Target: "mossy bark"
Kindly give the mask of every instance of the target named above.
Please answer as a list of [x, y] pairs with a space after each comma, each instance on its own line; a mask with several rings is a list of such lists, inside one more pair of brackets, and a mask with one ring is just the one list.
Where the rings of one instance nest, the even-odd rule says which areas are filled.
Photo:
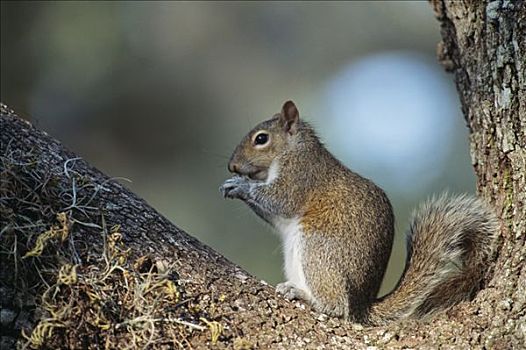
[[[526, 121], [525, 70], [526, 6], [520, 1], [470, 2], [448, 2], [436, 0], [433, 5], [441, 25], [443, 41], [439, 46], [439, 58], [446, 68], [454, 73], [470, 135], [472, 160], [478, 180], [478, 192], [493, 204], [502, 221], [502, 232], [486, 286], [471, 302], [463, 303], [425, 322], [409, 321], [378, 328], [366, 328], [316, 314], [300, 304], [288, 302], [276, 295], [273, 288], [264, 284], [178, 228], [118, 182], [109, 178], [63, 147], [54, 139], [16, 116], [3, 105], [0, 118], [2, 169], [2, 235], [1, 292], [2, 314], [2, 349], [30, 343], [19, 332], [25, 328], [27, 335], [47, 318], [53, 331], [42, 333], [42, 348], [91, 348], [131, 345], [131, 340], [151, 348], [189, 347], [200, 348], [270, 348], [283, 349], [316, 348], [436, 348], [443, 345], [452, 348], [525, 348], [526, 300]], [[109, 262], [108, 244], [113, 238], [119, 241], [120, 253], [113, 256], [122, 273], [104, 277], [110, 288], [118, 289], [123, 282], [157, 278], [159, 283], [177, 283], [174, 306], [151, 311], [149, 339], [137, 339], [143, 321], [130, 310], [138, 305], [126, 304], [127, 290], [123, 290], [123, 300], [101, 303], [82, 281]], [[38, 256], [21, 257], [35, 247], [36, 237], [56, 226], [57, 213], [66, 213], [70, 223], [67, 241], [52, 237]], [[42, 308], [42, 302], [65, 301], [73, 303], [79, 313], [69, 315], [74, 324], [52, 307]], [[160, 299], [142, 295], [140, 305], [143, 309]], [[9, 193], [24, 193], [30, 200], [9, 198]], [[150, 291], [167, 299], [166, 288]], [[88, 318], [96, 308], [104, 320]], [[69, 283], [58, 269], [68, 266]], [[159, 273], [170, 265], [170, 277]], [[16, 220], [33, 221], [34, 225], [23, 224]], [[71, 266], [77, 266], [74, 279]], [[161, 320], [166, 314], [173, 318]]]

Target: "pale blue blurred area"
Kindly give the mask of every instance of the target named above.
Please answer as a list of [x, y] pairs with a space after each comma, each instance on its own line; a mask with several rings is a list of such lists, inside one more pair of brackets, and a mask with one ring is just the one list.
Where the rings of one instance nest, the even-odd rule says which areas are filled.
[[442, 168], [454, 146], [455, 128], [459, 128], [455, 121], [461, 118], [456, 103], [457, 97], [439, 66], [417, 52], [381, 52], [366, 57], [345, 67], [329, 80], [326, 90], [326, 119], [321, 125], [330, 143], [334, 145], [334, 153], [341, 159], [352, 164], [353, 169], [367, 176], [374, 176], [379, 183], [403, 195], [414, 195], [433, 182], [441, 174], [426, 171], [435, 167]]
[[[132, 179], [128, 186], [176, 224], [260, 278], [274, 284], [282, 279], [279, 238], [240, 202], [221, 199], [217, 188], [229, 176], [225, 165], [236, 144], [252, 126], [279, 111], [284, 101], [293, 98], [305, 119], [313, 123], [329, 149], [353, 169], [379, 183], [389, 195], [396, 210], [398, 232], [405, 230], [411, 209], [431, 194], [449, 189], [453, 192], [473, 191], [474, 183], [468, 152], [467, 135], [451, 76], [445, 74], [435, 59], [435, 50], [440, 30], [428, 2], [44, 2], [1, 2], [1, 99], [107, 174]], [[395, 283], [403, 262], [403, 235], [398, 235], [391, 269], [386, 280], [386, 290]]]

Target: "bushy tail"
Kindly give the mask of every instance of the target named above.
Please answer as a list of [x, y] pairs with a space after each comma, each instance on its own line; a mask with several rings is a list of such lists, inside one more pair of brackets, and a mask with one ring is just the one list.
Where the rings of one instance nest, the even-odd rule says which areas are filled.
[[369, 322], [373, 324], [383, 324], [403, 318], [420, 318], [451, 306], [461, 301], [471, 298], [480, 287], [487, 268], [487, 262], [492, 252], [493, 242], [498, 231], [498, 222], [494, 213], [486, 204], [479, 199], [463, 195], [455, 197], [444, 195], [426, 202], [414, 213], [408, 236], [408, 254], [405, 271], [398, 285], [393, 292], [379, 300], [370, 309]]

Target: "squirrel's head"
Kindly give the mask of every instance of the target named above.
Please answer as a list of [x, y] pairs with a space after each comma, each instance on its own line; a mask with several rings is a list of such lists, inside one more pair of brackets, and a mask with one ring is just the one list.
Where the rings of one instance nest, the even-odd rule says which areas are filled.
[[281, 112], [277, 114], [271, 119], [260, 123], [244, 137], [233, 153], [228, 164], [228, 170], [233, 173], [243, 176], [247, 176], [252, 179], [264, 181], [267, 178], [269, 169], [273, 160], [282, 153], [287, 150], [298, 131], [299, 125], [299, 112], [295, 105], [292, 101], [286, 101], [283, 106]]

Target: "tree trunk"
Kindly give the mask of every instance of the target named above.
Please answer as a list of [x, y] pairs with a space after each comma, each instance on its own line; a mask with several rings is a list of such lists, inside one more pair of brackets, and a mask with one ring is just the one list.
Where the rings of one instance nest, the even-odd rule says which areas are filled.
[[519, 348], [525, 346], [526, 302], [525, 236], [526, 216], [526, 132], [525, 63], [526, 13], [520, 2], [435, 2], [434, 6], [442, 29], [443, 41], [439, 55], [443, 64], [454, 73], [471, 136], [472, 159], [478, 179], [478, 192], [492, 202], [502, 220], [502, 233], [496, 252], [490, 280], [473, 302], [463, 303], [425, 322], [407, 321], [385, 327], [367, 328], [317, 314], [304, 305], [285, 301], [267, 286], [175, 226], [114, 179], [109, 178], [64, 148], [55, 140], [17, 117], [3, 105], [1, 109], [0, 198], [1, 229], [0, 233], [2, 349], [24, 344], [37, 348], [171, 348], [175, 347], [248, 349], [253, 348], [295, 349], [300, 348], [435, 348], [443, 344], [455, 348]]
[[493, 277], [486, 287], [466, 309], [468, 317], [466, 337], [471, 333], [477, 344], [484, 345], [488, 348], [509, 348], [510, 343], [526, 349], [526, 268], [524, 262], [526, 255], [526, 28], [526, 4], [522, 1], [454, 1], [434, 0], [433, 4], [437, 18], [440, 22], [443, 41], [438, 45], [438, 57], [446, 70], [453, 72], [463, 111], [470, 133], [471, 156], [477, 179], [477, 191], [492, 202], [502, 220], [502, 234], [498, 244]]

